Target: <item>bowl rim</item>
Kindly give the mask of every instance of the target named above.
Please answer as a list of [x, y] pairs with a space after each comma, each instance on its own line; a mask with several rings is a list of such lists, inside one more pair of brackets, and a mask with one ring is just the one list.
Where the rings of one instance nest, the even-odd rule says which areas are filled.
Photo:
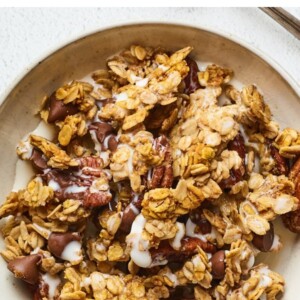
[[272, 58], [264, 51], [253, 46], [242, 38], [241, 38], [234, 34], [228, 32], [224, 30], [214, 29], [207, 26], [192, 25], [186, 22], [155, 21], [149, 20], [141, 22], [139, 21], [121, 22], [111, 25], [105, 26], [101, 26], [88, 32], [80, 34], [66, 42], [60, 43], [60, 45], [51, 47], [33, 61], [16, 76], [8, 86], [4, 88], [4, 91], [0, 93], [0, 107], [2, 107], [8, 98], [10, 94], [25, 77], [44, 61], [56, 53], [72, 44], [80, 42], [82, 40], [100, 32], [114, 30], [118, 28], [128, 27], [153, 25], [172, 26], [178, 26], [205, 31], [227, 39], [249, 50], [260, 58], [273, 68], [286, 82], [300, 98], [300, 85], [285, 68]]

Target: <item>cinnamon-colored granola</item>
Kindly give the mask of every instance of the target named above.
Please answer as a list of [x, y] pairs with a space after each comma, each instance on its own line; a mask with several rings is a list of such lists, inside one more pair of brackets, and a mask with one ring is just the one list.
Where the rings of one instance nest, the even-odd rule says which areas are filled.
[[170, 53], [162, 49], [134, 45], [107, 60], [107, 69], [95, 71], [91, 76], [95, 84], [75, 80], [60, 87], [49, 96], [41, 113], [42, 121], [57, 128], [57, 135], [52, 141], [32, 133], [19, 143], [17, 150], [20, 159], [31, 161], [36, 174], [27, 186], [17, 192], [11, 192], [0, 209], [0, 217], [5, 218], [1, 230], [6, 246], [1, 253], [14, 275], [27, 283], [34, 292], [34, 300], [116, 299], [123, 300], [192, 299], [207, 300], [276, 299], [284, 290], [284, 279], [266, 265], [254, 263], [260, 252], [277, 252], [283, 246], [271, 223], [281, 215], [290, 231], [300, 232], [300, 162], [298, 158], [300, 151], [299, 131], [289, 128], [282, 130], [272, 118], [271, 111], [258, 88], [254, 85], [246, 86], [240, 91], [228, 84], [233, 76], [233, 70], [215, 65], [199, 66], [192, 56], [192, 46]]

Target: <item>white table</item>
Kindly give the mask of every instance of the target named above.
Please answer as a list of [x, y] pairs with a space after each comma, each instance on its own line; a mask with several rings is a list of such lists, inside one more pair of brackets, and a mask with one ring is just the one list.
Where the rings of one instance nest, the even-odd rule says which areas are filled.
[[[0, 68], [1, 72], [0, 89], [0, 95], [3, 96], [21, 76], [27, 70], [37, 62], [45, 57], [51, 51], [81, 36], [105, 27], [127, 22], [142, 22], [149, 21], [178, 22], [227, 32], [231, 35], [241, 39], [264, 52], [277, 62], [300, 84], [300, 41], [295, 38], [282, 27], [257, 8], [122, 8], [33, 8], [29, 9], [19, 8], [0, 8], [0, 37], [1, 41], [0, 54]], [[296, 15], [300, 16], [300, 9], [290, 9]]]

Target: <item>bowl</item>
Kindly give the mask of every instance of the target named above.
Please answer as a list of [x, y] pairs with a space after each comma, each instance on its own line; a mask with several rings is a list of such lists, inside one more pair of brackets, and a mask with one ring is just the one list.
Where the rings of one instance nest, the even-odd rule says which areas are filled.
[[[105, 59], [120, 50], [133, 44], [161, 46], [174, 51], [188, 45], [195, 47], [191, 55], [197, 60], [203, 62], [213, 62], [220, 65], [232, 68], [235, 72], [236, 82], [246, 84], [255, 83], [263, 92], [266, 102], [270, 105], [275, 119], [280, 123], [281, 128], [290, 126], [300, 130], [300, 119], [298, 115], [300, 108], [300, 87], [271, 59], [239, 41], [235, 41], [230, 37], [202, 29], [176, 24], [166, 24], [150, 23], [148, 24], [135, 24], [116, 27], [99, 31], [79, 39], [59, 49], [37, 64], [13, 87], [5, 98], [0, 108], [0, 138], [2, 146], [0, 160], [0, 194], [2, 201], [11, 190], [14, 182], [17, 158], [15, 151], [16, 145], [21, 138], [36, 127], [40, 120], [35, 115], [39, 106], [41, 99], [63, 84], [73, 79], [78, 79], [97, 69], [104, 67]], [[284, 229], [280, 221], [275, 225], [283, 241], [284, 247], [279, 254], [265, 256], [264, 260], [270, 264], [271, 268], [283, 275], [287, 283], [284, 299], [290, 300], [297, 299], [298, 281], [297, 273], [300, 268], [300, 241], [298, 236]], [[5, 261], [1, 259], [0, 264], [2, 279], [0, 283], [1, 297], [8, 299], [31, 299], [30, 294], [21, 282], [13, 278], [12, 274], [7, 270]], [[0, 246], [3, 250], [3, 243], [1, 239]]]

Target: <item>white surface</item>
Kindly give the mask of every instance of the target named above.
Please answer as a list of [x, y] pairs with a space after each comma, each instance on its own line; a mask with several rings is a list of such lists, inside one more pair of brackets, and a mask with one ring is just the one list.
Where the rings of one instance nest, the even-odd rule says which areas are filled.
[[[242, 39], [246, 42], [266, 53], [277, 62], [299, 83], [300, 79], [300, 42], [269, 17], [257, 8], [25, 8], [0, 8], [0, 37], [1, 41], [0, 54], [1, 77], [0, 84], [0, 96], [4, 95], [14, 82], [35, 63], [42, 59], [52, 51], [81, 36], [108, 26], [117, 25], [121, 23], [158, 21], [165, 22], [178, 22], [223, 31]], [[300, 15], [300, 8], [292, 8], [293, 13]]]

